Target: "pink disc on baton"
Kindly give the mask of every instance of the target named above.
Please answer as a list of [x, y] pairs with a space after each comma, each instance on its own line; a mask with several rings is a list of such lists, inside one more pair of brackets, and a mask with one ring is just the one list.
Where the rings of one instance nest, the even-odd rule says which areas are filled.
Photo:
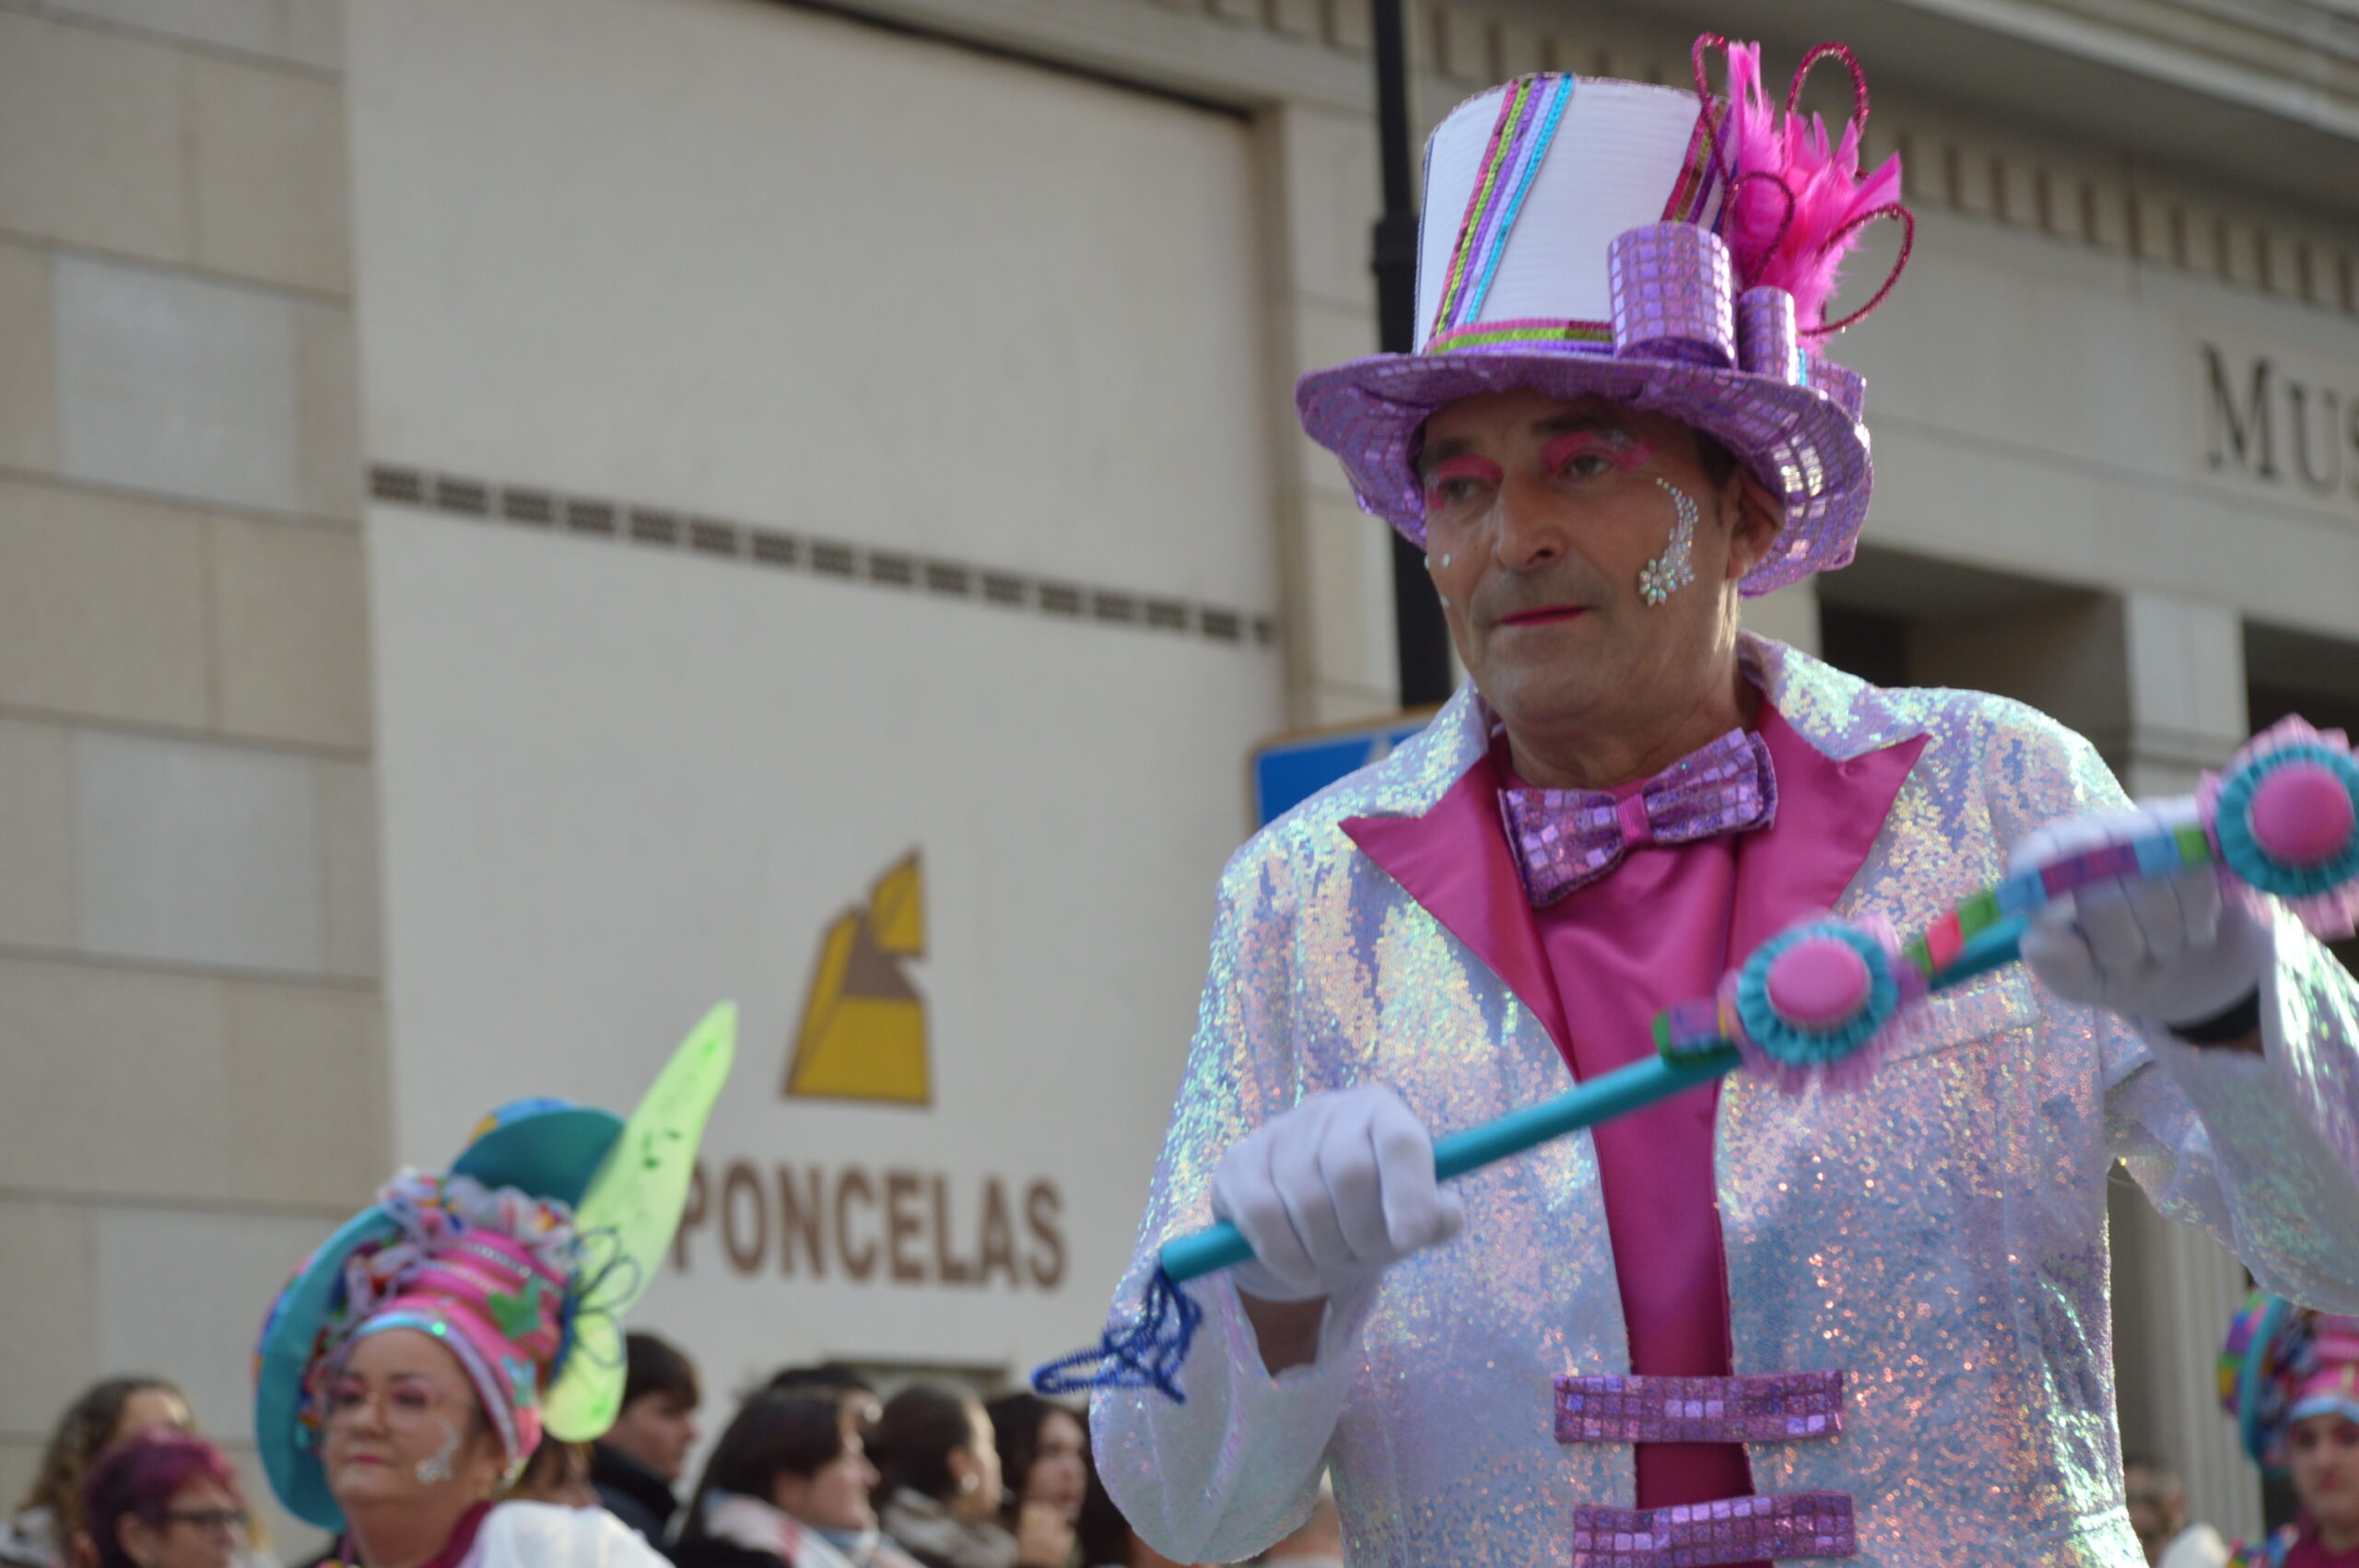
[[2266, 855], [2284, 865], [2302, 867], [2322, 864], [2340, 855], [2350, 842], [2354, 825], [2353, 806], [2344, 785], [2332, 770], [2318, 762], [2296, 759], [2271, 769], [2254, 790], [2248, 811], [2248, 822], [2253, 839]]
[[1872, 982], [1864, 958], [1851, 944], [1834, 937], [1819, 936], [1798, 942], [1775, 957], [1766, 979], [1769, 1004], [1782, 1020], [1807, 1030], [1825, 1030], [1843, 1024], [1857, 1015], [1869, 1000]]

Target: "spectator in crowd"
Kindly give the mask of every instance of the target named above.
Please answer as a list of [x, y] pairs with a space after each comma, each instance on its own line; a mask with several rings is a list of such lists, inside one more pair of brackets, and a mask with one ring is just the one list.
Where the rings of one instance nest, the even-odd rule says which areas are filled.
[[2185, 1488], [2179, 1477], [2160, 1460], [2148, 1456], [2129, 1455], [2123, 1460], [2126, 1507], [2150, 1568], [2221, 1568], [2228, 1557], [2228, 1544], [2209, 1524], [2189, 1522]]
[[[1002, 1470], [990, 1416], [973, 1397], [936, 1385], [916, 1384], [901, 1390], [885, 1404], [869, 1444], [882, 1477], [876, 1493], [884, 1532], [926, 1568], [1014, 1568], [1020, 1561], [1017, 1539], [997, 1522], [1003, 1496]], [[1024, 1568], [1064, 1568], [1060, 1561], [1026, 1564]]]
[[838, 1362], [790, 1365], [774, 1374], [768, 1386], [769, 1391], [807, 1393], [839, 1400], [851, 1410], [856, 1427], [864, 1433], [874, 1427], [883, 1410], [874, 1383], [855, 1368]]
[[986, 1407], [1002, 1460], [1005, 1492], [1001, 1522], [1017, 1539], [1019, 1562], [1057, 1564], [1059, 1568], [1084, 1568], [1076, 1533], [1089, 1475], [1086, 1430], [1076, 1413], [1025, 1391], [996, 1398]]
[[79, 1498], [83, 1530], [80, 1561], [102, 1568], [229, 1568], [241, 1561], [246, 1548], [249, 1516], [234, 1470], [215, 1445], [188, 1433], [168, 1429], [140, 1433], [106, 1450], [89, 1471]]
[[695, 1417], [700, 1403], [700, 1386], [695, 1365], [682, 1352], [655, 1334], [634, 1331], [626, 1336], [627, 1368], [624, 1402], [613, 1426], [596, 1444], [591, 1479], [604, 1505], [650, 1542], [660, 1546], [667, 1537], [679, 1504], [673, 1489], [680, 1480], [699, 1431]]
[[2263, 1541], [2237, 1543], [2228, 1558], [2229, 1568], [2347, 1568], [2359, 1563], [2359, 1316], [2318, 1313], [2256, 1291], [2232, 1322], [2221, 1365], [2223, 1405], [2235, 1421], [2247, 1454], [2265, 1468], [2288, 1473], [2299, 1506], [2296, 1518]]
[[914, 1568], [908, 1559], [881, 1538], [870, 1496], [878, 1476], [866, 1457], [851, 1410], [833, 1391], [781, 1392], [764, 1390], [746, 1401], [718, 1440], [698, 1487], [689, 1516], [673, 1553], [677, 1568]]
[[150, 1432], [187, 1433], [194, 1427], [189, 1409], [178, 1387], [159, 1375], [131, 1375], [106, 1379], [86, 1388], [65, 1410], [53, 1430], [34, 1481], [5, 1529], [0, 1529], [0, 1568], [66, 1568], [72, 1561], [72, 1543], [82, 1527], [81, 1496], [85, 1481], [101, 1453], [136, 1434]]
[[506, 1500], [543, 1503], [575, 1510], [603, 1507], [602, 1499], [593, 1481], [593, 1445], [582, 1443], [569, 1443], [545, 1437], [504, 1492]]
[[1074, 1527], [1084, 1568], [1133, 1568], [1144, 1547], [1101, 1482], [1093, 1464], [1086, 1477], [1084, 1503]]

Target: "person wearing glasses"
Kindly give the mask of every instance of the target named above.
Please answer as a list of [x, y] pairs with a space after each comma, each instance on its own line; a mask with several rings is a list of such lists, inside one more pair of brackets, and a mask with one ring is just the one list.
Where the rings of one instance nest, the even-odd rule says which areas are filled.
[[232, 1568], [245, 1559], [250, 1521], [236, 1474], [223, 1454], [206, 1440], [182, 1432], [139, 1435], [109, 1450], [90, 1471], [81, 1499], [86, 1560], [101, 1568]]
[[632, 1249], [669, 1246], [669, 1223], [618, 1237], [612, 1226], [577, 1235], [575, 1211], [653, 1212], [662, 1200], [635, 1190], [618, 1200], [599, 1184], [642, 1181], [640, 1160], [605, 1162], [624, 1126], [607, 1112], [537, 1099], [496, 1111], [445, 1174], [405, 1171], [320, 1248], [282, 1293], [262, 1331], [254, 1423], [264, 1470], [290, 1512], [341, 1537], [328, 1562], [345, 1568], [664, 1568], [663, 1557], [610, 1513], [502, 1497], [541, 1443], [594, 1439], [622, 1403], [624, 1363], [614, 1312], [599, 1305], [607, 1280], [644, 1277], [649, 1266]]
[[60, 1415], [46, 1445], [40, 1468], [15, 1516], [0, 1528], [0, 1568], [65, 1568], [73, 1561], [73, 1541], [82, 1529], [80, 1502], [83, 1487], [102, 1455], [132, 1437], [149, 1433], [188, 1433], [194, 1428], [190, 1410], [179, 1387], [162, 1376], [143, 1374], [108, 1377], [86, 1387]]

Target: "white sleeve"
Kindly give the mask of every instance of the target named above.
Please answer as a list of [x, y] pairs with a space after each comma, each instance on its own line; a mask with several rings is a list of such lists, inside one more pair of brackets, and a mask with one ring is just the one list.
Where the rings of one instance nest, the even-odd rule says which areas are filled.
[[2244, 1263], [2262, 1288], [2323, 1309], [2359, 1312], [2359, 984], [2273, 900], [2269, 907], [2276, 960], [2260, 987], [2261, 1055], [2192, 1047], [2155, 1024], [2117, 1024], [2108, 1044], [2109, 1117], [2114, 1151], [2163, 1212], [2209, 1230]]
[[575, 1509], [537, 1503], [510, 1502], [492, 1509], [461, 1568], [669, 1568], [668, 1562], [638, 1534], [603, 1508]]
[[[1272, 1378], [1227, 1273], [1182, 1286], [1205, 1310], [1193, 1347], [1179, 1375], [1184, 1405], [1149, 1389], [1100, 1390], [1092, 1401], [1093, 1435], [1099, 1474], [1128, 1521], [1155, 1550], [1183, 1562], [1236, 1561], [1253, 1556], [1298, 1527], [1310, 1511], [1329, 1444], [1350, 1391], [1356, 1362], [1352, 1351], [1368, 1303], [1330, 1307], [1316, 1361]], [[1297, 1023], [1288, 1006], [1295, 959], [1292, 891], [1284, 860], [1248, 845], [1224, 876], [1195, 1038], [1129, 1271], [1115, 1303], [1118, 1319], [1135, 1315], [1163, 1243], [1210, 1222], [1210, 1178], [1222, 1153], [1246, 1132], [1298, 1098]]]

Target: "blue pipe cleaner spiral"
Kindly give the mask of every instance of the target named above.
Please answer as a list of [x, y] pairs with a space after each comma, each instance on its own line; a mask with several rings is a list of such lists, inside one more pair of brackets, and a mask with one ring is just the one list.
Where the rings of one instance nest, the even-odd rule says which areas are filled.
[[1159, 1265], [1148, 1281], [1139, 1318], [1128, 1327], [1109, 1324], [1097, 1347], [1044, 1363], [1032, 1373], [1032, 1387], [1040, 1395], [1050, 1396], [1104, 1388], [1153, 1387], [1179, 1404], [1186, 1399], [1176, 1380], [1203, 1320], [1204, 1311]]
[[[643, 1268], [638, 1259], [621, 1254], [618, 1234], [610, 1225], [576, 1235], [578, 1265], [575, 1285], [566, 1293], [560, 1310], [560, 1342], [549, 1366], [551, 1381], [566, 1364], [578, 1342], [577, 1319], [585, 1314], [612, 1316], [611, 1309], [593, 1300], [611, 1280], [622, 1277], [621, 1299], [633, 1300]], [[615, 1249], [594, 1267], [590, 1260], [601, 1242]]]

